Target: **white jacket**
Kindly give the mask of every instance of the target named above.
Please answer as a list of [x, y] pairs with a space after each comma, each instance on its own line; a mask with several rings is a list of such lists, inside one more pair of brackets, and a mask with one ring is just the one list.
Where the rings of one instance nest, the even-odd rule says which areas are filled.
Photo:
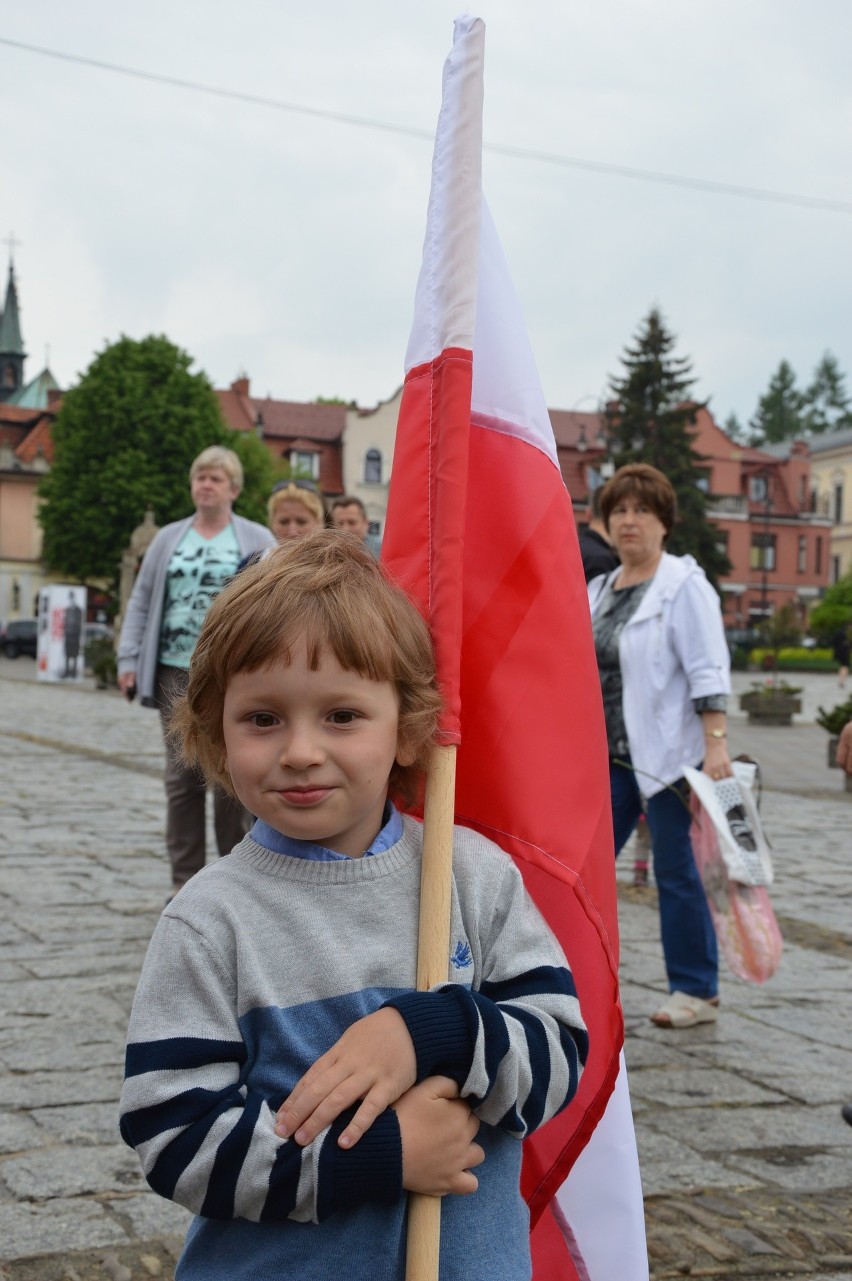
[[[623, 710], [631, 758], [642, 795], [649, 798], [683, 775], [684, 766], [698, 766], [704, 758], [705, 744], [702, 718], [696, 713], [692, 699], [730, 693], [730, 662], [718, 596], [693, 556], [678, 557], [664, 553], [655, 575], [637, 609], [620, 633], [619, 651], [623, 685]], [[605, 587], [617, 577], [620, 569], [589, 582], [589, 602], [593, 618], [602, 603]]]

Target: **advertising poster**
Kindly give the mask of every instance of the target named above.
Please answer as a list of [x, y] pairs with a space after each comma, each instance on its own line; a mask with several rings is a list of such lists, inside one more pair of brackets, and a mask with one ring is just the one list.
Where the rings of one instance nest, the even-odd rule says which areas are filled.
[[40, 681], [81, 681], [85, 674], [85, 626], [87, 602], [87, 588], [77, 585], [52, 585], [41, 590], [39, 594], [37, 660], [37, 676]]

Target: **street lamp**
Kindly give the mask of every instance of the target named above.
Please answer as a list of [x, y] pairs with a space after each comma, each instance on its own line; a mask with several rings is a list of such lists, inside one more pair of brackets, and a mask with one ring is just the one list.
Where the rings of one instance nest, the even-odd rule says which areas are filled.
[[768, 563], [770, 548], [770, 517], [772, 505], [770, 487], [770, 471], [768, 467], [762, 472], [765, 488], [764, 494], [763, 533], [764, 546], [762, 550], [761, 613], [764, 623], [769, 616], [768, 599]]

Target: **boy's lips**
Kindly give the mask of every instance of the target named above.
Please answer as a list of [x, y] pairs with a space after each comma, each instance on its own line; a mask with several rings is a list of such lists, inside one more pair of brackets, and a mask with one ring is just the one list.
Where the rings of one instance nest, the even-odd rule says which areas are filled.
[[298, 806], [308, 806], [317, 803], [322, 800], [333, 790], [326, 786], [307, 787], [280, 789], [279, 795], [289, 803]]

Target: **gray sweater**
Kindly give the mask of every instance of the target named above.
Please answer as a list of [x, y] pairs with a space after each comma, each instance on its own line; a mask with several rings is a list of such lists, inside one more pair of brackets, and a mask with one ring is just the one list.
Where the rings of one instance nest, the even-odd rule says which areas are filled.
[[[137, 690], [141, 701], [145, 706], [155, 706], [156, 671], [168, 566], [173, 553], [193, 523], [194, 515], [183, 520], [166, 525], [154, 537], [143, 559], [125, 614], [117, 654], [119, 675], [135, 670]], [[231, 520], [241, 557], [275, 544], [275, 538], [266, 527], [233, 514]]]
[[573, 982], [560, 948], [527, 895], [514, 863], [502, 850], [469, 829], [455, 828], [449, 982], [430, 993], [414, 991], [422, 826], [406, 817], [402, 838], [384, 853], [346, 861], [312, 862], [267, 850], [248, 837], [229, 856], [193, 877], [163, 914], [151, 942], [131, 1014], [122, 1104], [122, 1136], [136, 1149], [151, 1187], [197, 1213], [177, 1274], [181, 1281], [347, 1277], [347, 1281], [402, 1281], [405, 1204], [399, 1126], [389, 1108], [350, 1152], [336, 1146], [346, 1114], [305, 1148], [275, 1136], [275, 1111], [303, 1073], [355, 1020], [388, 1003], [401, 1011], [415, 1046], [419, 1080], [439, 1073], [453, 1077], [483, 1123], [478, 1138], [487, 1152], [476, 1194], [442, 1199], [442, 1276], [478, 1281], [516, 1281], [529, 1276], [528, 1216], [518, 1189], [522, 1138], [561, 1109], [574, 1095], [588, 1047]]

